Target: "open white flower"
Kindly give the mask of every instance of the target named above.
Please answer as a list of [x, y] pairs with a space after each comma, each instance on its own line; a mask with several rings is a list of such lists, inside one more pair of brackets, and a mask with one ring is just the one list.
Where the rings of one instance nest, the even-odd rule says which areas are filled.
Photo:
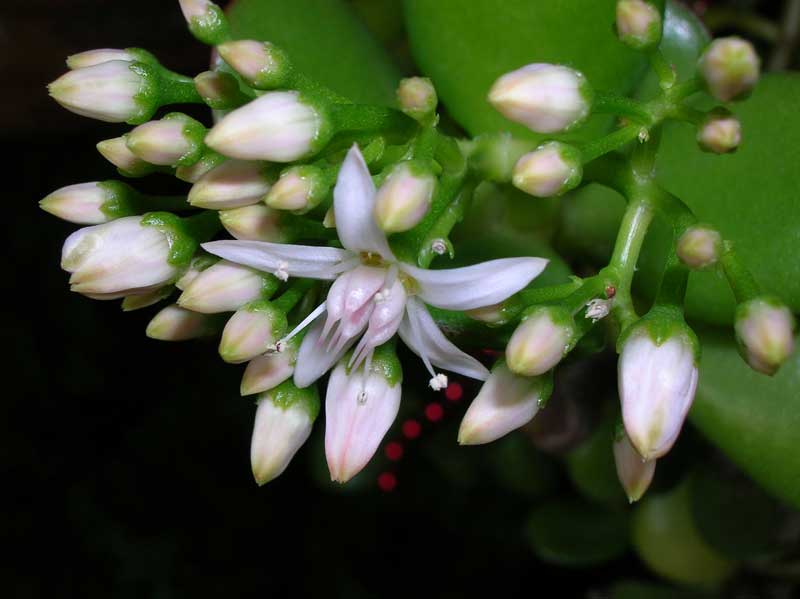
[[275, 347], [279, 351], [285, 341], [313, 322], [301, 345], [294, 374], [295, 385], [307, 387], [330, 369], [360, 337], [349, 364], [352, 369], [365, 362], [368, 369], [374, 350], [398, 333], [408, 347], [421, 357], [431, 375], [431, 387], [437, 390], [447, 386], [447, 377], [434, 371], [434, 366], [484, 381], [489, 373], [480, 362], [460, 350], [444, 336], [427, 310], [425, 303], [448, 310], [469, 310], [497, 304], [523, 288], [545, 268], [547, 260], [540, 258], [506, 258], [455, 269], [425, 270], [399, 261], [391, 251], [385, 235], [374, 220], [376, 189], [360, 151], [354, 145], [343, 163], [334, 192], [334, 207], [339, 238], [344, 248], [302, 246], [253, 241], [220, 241], [204, 244], [206, 250], [227, 260], [272, 273], [284, 280], [289, 276], [333, 281], [326, 300]]

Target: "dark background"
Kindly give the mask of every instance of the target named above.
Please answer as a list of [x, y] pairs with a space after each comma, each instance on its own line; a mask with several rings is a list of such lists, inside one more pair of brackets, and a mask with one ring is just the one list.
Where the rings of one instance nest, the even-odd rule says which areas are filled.
[[[327, 482], [319, 420], [315, 434], [281, 478], [259, 489], [250, 475], [249, 445], [254, 405], [237, 394], [242, 368], [222, 364], [213, 342], [170, 344], [146, 339], [143, 331], [154, 310], [123, 314], [117, 302], [96, 302], [71, 293], [59, 264], [61, 242], [75, 227], [39, 211], [36, 201], [63, 185], [118, 176], [95, 150], [96, 141], [122, 134], [128, 127], [95, 122], [66, 112], [49, 99], [44, 85], [63, 73], [65, 56], [89, 48], [140, 46], [150, 49], [174, 70], [190, 74], [205, 70], [207, 49], [189, 37], [176, 2], [160, 0], [115, 1], [85, 0], [5, 0], [0, 7], [0, 135], [3, 147], [4, 309], [5, 371], [0, 409], [0, 476], [1, 484], [0, 536], [7, 555], [0, 563], [0, 594], [9, 597], [182, 597], [321, 594], [347, 597], [433, 595], [459, 597], [504, 589], [507, 594], [603, 597], [609, 584], [620, 577], [648, 577], [632, 553], [601, 568], [578, 570], [553, 567], [537, 561], [526, 538], [525, 521], [539, 488], [506, 475], [503, 454], [492, 448], [458, 449], [454, 435], [466, 402], [443, 401], [443, 422], [427, 422], [423, 406], [438, 398], [410, 380], [398, 424], [410, 417], [423, 423], [422, 437], [406, 444], [403, 460], [393, 464], [380, 451], [371, 467], [344, 489]], [[532, 451], [530, 458], [552, 487], [569, 489], [552, 460]], [[178, 189], [171, 180], [157, 178], [137, 186], [167, 192]], [[397, 476], [397, 488], [387, 493], [376, 482], [384, 470]], [[465, 399], [474, 395], [475, 388], [467, 385]]]

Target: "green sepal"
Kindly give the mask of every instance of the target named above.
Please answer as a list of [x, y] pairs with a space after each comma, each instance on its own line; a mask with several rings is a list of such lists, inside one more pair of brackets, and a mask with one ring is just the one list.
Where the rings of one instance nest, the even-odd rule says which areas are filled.
[[166, 236], [170, 248], [168, 263], [174, 266], [188, 266], [201, 242], [205, 242], [219, 230], [219, 219], [216, 212], [205, 211], [199, 215], [183, 219], [171, 213], [165, 212], [149, 212], [142, 217], [141, 225], [155, 227]]
[[137, 204], [142, 198], [141, 194], [125, 183], [120, 181], [112, 180], [107, 180], [97, 184], [104, 192], [108, 199], [104, 202], [100, 208], [102, 213], [111, 219], [116, 219], [137, 214]]
[[279, 339], [285, 335], [288, 330], [288, 325], [287, 314], [282, 310], [266, 299], [260, 299], [245, 305], [242, 309], [248, 312], [263, 314], [269, 319], [272, 325], [271, 333], [274, 339]]
[[680, 337], [691, 346], [695, 364], [699, 364], [701, 355], [701, 348], [696, 333], [686, 324], [681, 310], [675, 306], [667, 305], [654, 305], [647, 314], [623, 330], [617, 340], [617, 352], [621, 353], [625, 343], [633, 334], [647, 334], [656, 346], [660, 346], [669, 339], [675, 337]]
[[301, 389], [295, 386], [293, 382], [289, 379], [270, 390], [258, 395], [257, 403], [266, 400], [270, 401], [277, 407], [286, 410], [292, 407], [296, 406], [306, 411], [312, 423], [316, 420], [320, 410], [320, 399], [316, 385], [312, 385]]
[[125, 52], [129, 53], [134, 59], [137, 62], [156, 66], [156, 65], [160, 66], [160, 62], [157, 57], [146, 49], [135, 47], [125, 48]]
[[139, 108], [138, 112], [125, 122], [131, 125], [137, 125], [142, 124], [150, 120], [156, 112], [160, 106], [160, 87], [161, 79], [160, 72], [164, 70], [160, 65], [149, 64], [144, 62], [133, 62], [129, 64], [129, 69], [139, 76], [142, 81], [141, 86], [137, 94], [134, 95], [134, 100]]
[[190, 148], [172, 167], [189, 167], [196, 163], [203, 158], [206, 148], [203, 141], [207, 132], [206, 128], [203, 124], [183, 113], [177, 112], [173, 112], [165, 115], [162, 120], [175, 120], [183, 123], [183, 136], [190, 144]]
[[[367, 375], [372, 374], [376, 374], [384, 378], [391, 388], [402, 383], [403, 378], [402, 367], [395, 350], [395, 342], [392, 340], [374, 349], [369, 371]], [[342, 360], [347, 365], [353, 352], [349, 351]], [[346, 370], [349, 377], [352, 369], [348, 366]]]
[[227, 41], [230, 37], [230, 32], [227, 19], [223, 10], [215, 4], [210, 4], [207, 12], [204, 16], [191, 19], [188, 23], [189, 32], [199, 41], [205, 44], [215, 46]]

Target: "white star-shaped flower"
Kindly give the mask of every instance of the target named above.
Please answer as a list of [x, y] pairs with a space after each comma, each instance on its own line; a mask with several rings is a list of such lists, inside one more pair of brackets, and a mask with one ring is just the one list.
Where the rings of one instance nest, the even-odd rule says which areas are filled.
[[480, 362], [460, 350], [443, 335], [424, 304], [450, 310], [472, 310], [499, 303], [526, 286], [543, 271], [548, 261], [542, 258], [528, 257], [499, 259], [461, 268], [437, 270], [422, 269], [399, 261], [392, 252], [384, 233], [377, 225], [374, 216], [376, 190], [358, 146], [353, 146], [342, 165], [334, 191], [334, 208], [337, 232], [344, 249], [252, 241], [219, 241], [203, 244], [206, 250], [227, 260], [281, 276], [286, 276], [334, 281], [324, 301], [282, 341], [287, 340], [307, 326], [312, 325], [301, 344], [294, 373], [294, 382], [299, 387], [306, 387], [323, 375], [358, 341], [350, 362], [353, 369], [365, 362], [368, 370], [373, 351], [398, 333], [408, 347], [420, 356], [431, 375], [431, 386], [435, 389], [443, 388], [446, 377], [434, 371], [437, 367], [483, 381], [490, 374]]

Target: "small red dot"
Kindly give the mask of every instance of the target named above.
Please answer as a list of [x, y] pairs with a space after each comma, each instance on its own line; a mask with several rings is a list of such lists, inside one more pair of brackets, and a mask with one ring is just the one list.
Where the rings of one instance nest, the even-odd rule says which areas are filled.
[[391, 472], [382, 472], [378, 477], [378, 485], [381, 490], [385, 492], [391, 492], [396, 488], [397, 484], [397, 479], [395, 475]]
[[425, 411], [425, 415], [428, 420], [432, 422], [436, 422], [440, 421], [443, 417], [444, 411], [441, 405], [437, 403], [431, 403], [426, 406]]
[[404, 436], [409, 439], [415, 439], [419, 437], [421, 433], [421, 427], [420, 423], [413, 419], [409, 419], [404, 422], [402, 426], [402, 431]]
[[396, 441], [392, 441], [387, 444], [385, 448], [385, 453], [388, 459], [392, 461], [397, 461], [401, 459], [403, 455], [404, 451], [402, 444]]
[[457, 402], [462, 398], [463, 394], [463, 389], [460, 383], [456, 382], [451, 382], [447, 387], [445, 391], [445, 395], [446, 399], [452, 402]]

